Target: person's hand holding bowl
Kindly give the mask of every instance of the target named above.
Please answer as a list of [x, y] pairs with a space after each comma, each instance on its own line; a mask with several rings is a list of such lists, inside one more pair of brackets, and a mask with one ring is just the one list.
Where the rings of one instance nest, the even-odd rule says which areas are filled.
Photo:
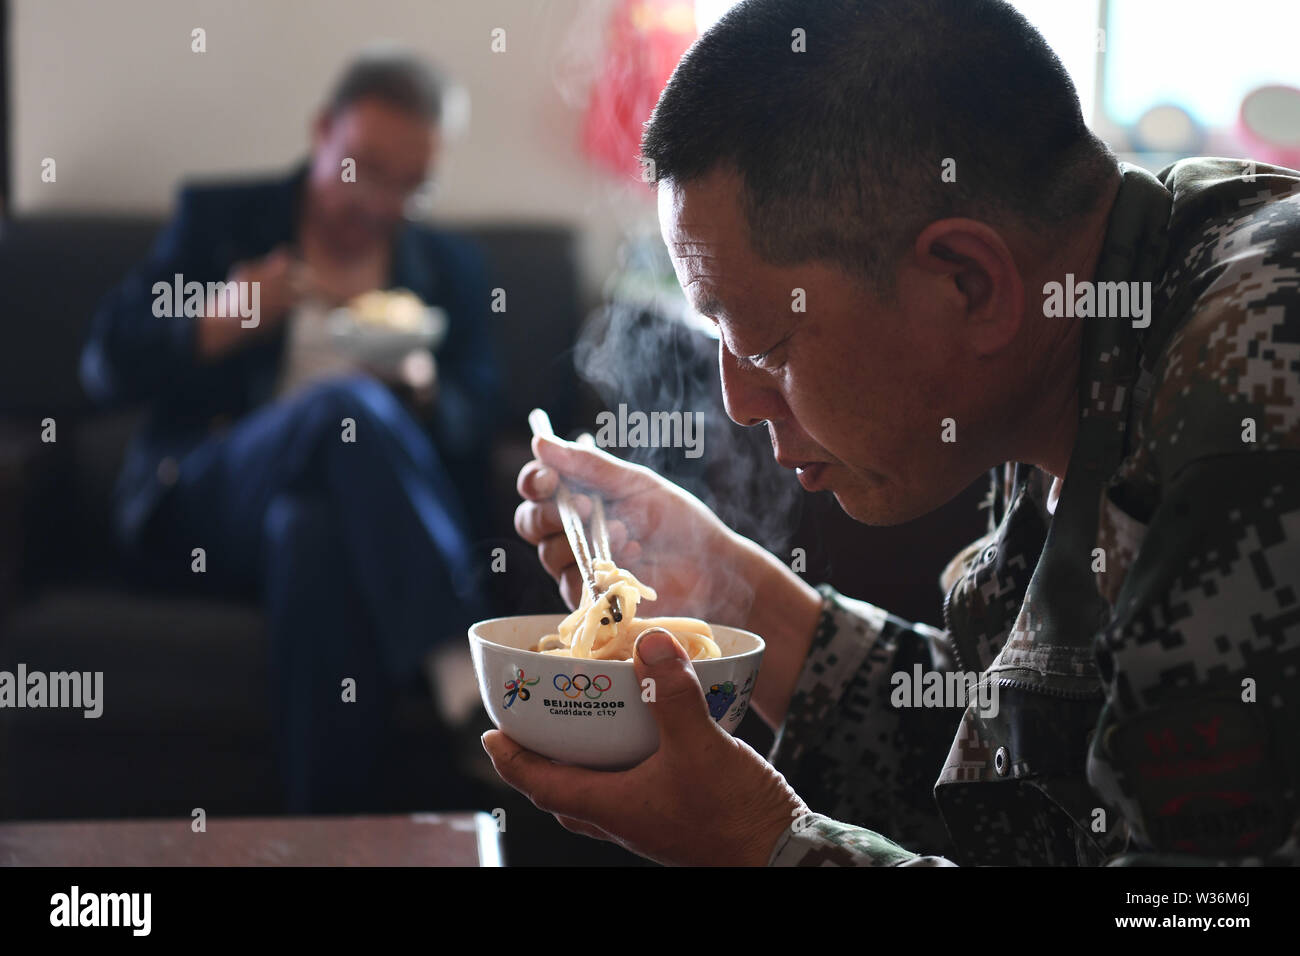
[[[649, 705], [659, 732], [659, 750], [631, 769], [611, 772], [559, 764], [523, 748], [496, 729], [483, 734], [483, 743], [500, 777], [571, 831], [620, 844], [632, 852], [665, 864], [764, 865], [784, 830], [808, 809], [778, 772], [748, 745], [727, 733], [711, 718], [705, 696], [685, 651], [667, 631], [652, 628], [639, 637], [633, 659], [638, 680], [654, 680], [655, 698]], [[746, 628], [757, 619], [771, 619], [770, 600], [786, 598], [799, 608], [799, 632], [817, 607], [817, 596], [762, 548], [731, 531], [695, 497], [645, 468], [623, 462], [600, 450], [548, 438], [533, 438], [534, 459], [521, 470], [518, 485], [524, 500], [515, 514], [519, 534], [538, 547], [542, 563], [559, 583], [566, 602], [575, 607], [583, 584], [553, 500], [559, 477], [598, 492], [605, 498], [614, 560], [654, 587], [659, 595], [653, 613], [692, 615], [717, 624]], [[769, 654], [780, 666], [774, 681], [782, 710], [793, 686], [789, 662], [806, 654], [806, 645]], [[590, 513], [590, 502], [578, 494], [578, 509], [585, 519]]]

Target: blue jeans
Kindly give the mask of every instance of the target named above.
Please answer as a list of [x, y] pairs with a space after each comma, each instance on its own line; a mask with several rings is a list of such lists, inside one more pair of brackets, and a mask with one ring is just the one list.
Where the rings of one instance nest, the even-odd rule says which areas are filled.
[[[424, 656], [442, 641], [464, 641], [467, 625], [486, 614], [461, 505], [431, 441], [384, 385], [365, 378], [344, 378], [318, 385], [246, 416], [227, 432], [200, 445], [179, 461], [179, 474], [147, 535], [152, 558], [189, 568], [192, 548], [204, 548], [208, 583], [260, 594], [268, 617], [276, 736], [289, 812], [338, 812], [367, 809], [386, 735], [387, 715], [394, 689], [419, 683]], [[345, 420], [351, 420], [355, 441], [344, 441]], [[353, 680], [353, 700], [344, 700], [346, 680]]]

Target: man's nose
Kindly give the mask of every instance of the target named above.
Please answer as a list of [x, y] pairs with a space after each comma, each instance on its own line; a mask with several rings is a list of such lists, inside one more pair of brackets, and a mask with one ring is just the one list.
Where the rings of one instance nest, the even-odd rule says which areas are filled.
[[744, 365], [719, 341], [719, 365], [724, 407], [729, 417], [741, 426], [753, 426], [765, 421], [779, 420], [784, 416], [785, 404], [776, 390], [761, 381], [762, 371]]

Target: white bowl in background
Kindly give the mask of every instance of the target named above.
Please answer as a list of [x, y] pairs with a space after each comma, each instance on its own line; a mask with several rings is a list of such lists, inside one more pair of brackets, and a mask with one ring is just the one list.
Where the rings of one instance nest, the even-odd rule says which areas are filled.
[[438, 307], [426, 306], [417, 329], [395, 329], [358, 320], [347, 306], [334, 309], [326, 318], [326, 327], [332, 343], [339, 351], [367, 364], [379, 368], [395, 368], [406, 355], [417, 349], [435, 349], [446, 334], [448, 323], [445, 311]]

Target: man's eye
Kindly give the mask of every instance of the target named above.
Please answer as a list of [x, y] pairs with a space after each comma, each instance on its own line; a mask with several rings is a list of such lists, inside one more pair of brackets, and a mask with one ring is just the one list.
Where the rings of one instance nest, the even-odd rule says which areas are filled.
[[779, 369], [784, 363], [781, 357], [784, 345], [790, 336], [787, 336], [771, 348], [763, 352], [745, 357], [745, 361], [752, 366], [769, 371]]

